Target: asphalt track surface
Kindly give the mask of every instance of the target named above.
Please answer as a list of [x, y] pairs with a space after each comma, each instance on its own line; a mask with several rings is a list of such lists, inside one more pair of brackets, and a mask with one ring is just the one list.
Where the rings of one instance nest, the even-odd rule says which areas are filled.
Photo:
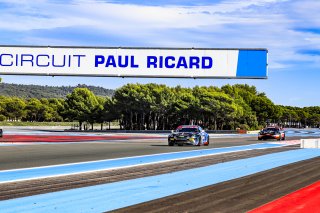
[[1, 184], [0, 182], [0, 200], [3, 200], [33, 195], [38, 193], [51, 192], [100, 184], [109, 183], [126, 180], [162, 174], [211, 165], [224, 162], [258, 156], [273, 153], [297, 149], [296, 145], [291, 147], [285, 147], [269, 149], [254, 150], [223, 154], [223, 155], [201, 157], [193, 159], [186, 159], [162, 163], [158, 163], [144, 166], [140, 166], [129, 168], [120, 169], [80, 174], [63, 176], [64, 177], [54, 177], [32, 180], [23, 181]]
[[[246, 212], [320, 180], [320, 157], [310, 159], [286, 165], [251, 175], [193, 190], [116, 210], [116, 212]], [[83, 143], [47, 144], [14, 144], [7, 146], [0, 146], [0, 170], [4, 170], [52, 165], [109, 159], [163, 153], [213, 148], [237, 146], [259, 143], [255, 135], [251, 137], [227, 138], [211, 138], [209, 147], [177, 146], [168, 148], [166, 138], [142, 139], [123, 141], [92, 141]], [[265, 155], [269, 153], [275, 153], [298, 149], [297, 146], [238, 152], [187, 160], [148, 165], [116, 170], [96, 172], [86, 174], [31, 180], [5, 184], [0, 184], [0, 200], [5, 200], [39, 194], [115, 182], [163, 174], [225, 162]], [[287, 140], [296, 140], [302, 138], [298, 136], [287, 137]]]
[[[44, 166], [71, 163], [117, 158], [135, 156], [182, 151], [215, 148], [245, 145], [259, 143], [256, 136], [251, 137], [237, 138], [210, 138], [210, 146], [193, 147], [195, 146], [185, 146], [181, 147], [177, 146], [171, 147], [167, 146], [167, 140], [165, 137], [157, 139], [147, 140], [149, 139], [139, 140], [119, 141], [97, 142], [92, 141], [83, 143], [39, 144], [30, 145], [22, 144], [6, 146], [0, 146], [0, 170], [5, 170], [23, 168]], [[301, 138], [296, 136], [294, 137], [288, 137], [288, 140], [293, 140]]]

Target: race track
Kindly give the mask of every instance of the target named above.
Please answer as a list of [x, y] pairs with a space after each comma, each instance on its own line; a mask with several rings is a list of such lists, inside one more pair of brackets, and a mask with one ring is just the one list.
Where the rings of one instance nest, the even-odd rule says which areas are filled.
[[[209, 147], [178, 146], [172, 147], [167, 146], [166, 134], [121, 134], [81, 133], [47, 132], [23, 130], [19, 138], [29, 138], [36, 137], [36, 133], [42, 136], [35, 141], [8, 141], [0, 143], [0, 212], [71, 212], [101, 212], [108, 211], [131, 212], [246, 212], [314, 183], [320, 180], [320, 150], [314, 149], [299, 149], [299, 138], [318, 137], [317, 131], [305, 131], [289, 130], [287, 136], [287, 142], [258, 142], [255, 135], [211, 135]], [[19, 130], [15, 129], [7, 131], [12, 139]], [[73, 141], [73, 136], [77, 137], [82, 136], [88, 140]], [[63, 142], [52, 140], [61, 136], [68, 140]], [[51, 141], [40, 141], [47, 136]]]

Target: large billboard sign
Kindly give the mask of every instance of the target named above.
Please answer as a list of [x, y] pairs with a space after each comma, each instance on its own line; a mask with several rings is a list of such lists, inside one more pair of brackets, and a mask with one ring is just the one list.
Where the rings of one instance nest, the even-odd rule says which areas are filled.
[[38, 46], [0, 46], [0, 75], [37, 75], [60, 76], [96, 76], [119, 77], [158, 77], [181, 78], [238, 78], [261, 79], [267, 78], [267, 49], [218, 49], [176, 48], [142, 48], [76, 47]]

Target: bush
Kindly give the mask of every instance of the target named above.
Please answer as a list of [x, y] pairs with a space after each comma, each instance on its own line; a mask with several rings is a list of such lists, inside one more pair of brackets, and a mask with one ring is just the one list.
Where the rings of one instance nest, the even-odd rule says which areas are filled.
[[240, 124], [239, 127], [241, 130], [250, 130], [250, 129], [249, 125], [245, 124]]
[[0, 115], [0, 121], [5, 121], [6, 119], [7, 118], [3, 115]]

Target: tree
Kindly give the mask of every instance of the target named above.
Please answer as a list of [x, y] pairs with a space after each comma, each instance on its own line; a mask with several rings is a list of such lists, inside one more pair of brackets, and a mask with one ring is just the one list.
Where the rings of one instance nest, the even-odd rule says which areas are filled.
[[40, 111], [43, 105], [42, 104], [40, 100], [35, 98], [32, 98], [27, 101], [26, 110], [26, 119], [29, 121], [39, 121], [40, 117]]
[[136, 102], [133, 93], [137, 90], [134, 88], [138, 86], [133, 84], [132, 84], [128, 84], [116, 90], [114, 95], [114, 99], [115, 105], [117, 109], [121, 115], [120, 120], [120, 127], [126, 129], [132, 130], [133, 128], [133, 116], [134, 112], [136, 109]]
[[182, 88], [179, 86], [175, 88], [174, 89], [174, 93], [175, 97], [171, 107], [170, 116], [172, 122], [169, 125], [169, 129], [172, 129], [182, 124], [190, 124], [196, 121], [196, 113], [197, 112], [196, 107], [198, 105], [198, 99], [193, 95], [192, 90], [193, 89], [186, 88]]
[[223, 126], [227, 124], [229, 122], [235, 117], [236, 107], [234, 103], [232, 98], [226, 94], [212, 89], [208, 89], [207, 92], [204, 87], [201, 92], [198, 94], [200, 101], [200, 106], [201, 110], [203, 113], [203, 122], [207, 122], [209, 127], [212, 125], [215, 130], [219, 128], [219, 129], [223, 129]]
[[94, 122], [100, 123], [101, 125], [101, 131], [103, 128], [103, 124], [105, 120], [104, 118], [104, 114], [105, 112], [104, 107], [106, 100], [105, 98], [99, 96], [95, 97], [97, 98], [98, 103], [93, 110], [91, 115], [88, 120], [91, 125], [91, 129], [93, 130], [93, 126]]
[[73, 120], [77, 120], [79, 123], [79, 129], [82, 130], [82, 126], [83, 122], [88, 121], [90, 121], [90, 116], [91, 118], [92, 114], [96, 108], [99, 104], [99, 103], [96, 97], [89, 89], [85, 88], [75, 88], [72, 93], [67, 95], [65, 102], [65, 110], [64, 114], [68, 119]]
[[6, 119], [5, 114], [4, 116], [4, 111], [5, 101], [6, 97], [2, 96], [0, 96], [0, 121], [5, 121]]
[[251, 107], [256, 113], [257, 119], [260, 125], [266, 125], [267, 122], [275, 118], [276, 116], [276, 107], [272, 102], [271, 100], [266, 97], [262, 95], [263, 96], [258, 96], [254, 97], [251, 103]]
[[115, 104], [114, 100], [108, 97], [106, 97], [103, 108], [104, 108], [103, 112], [102, 113], [102, 120], [109, 123], [109, 131], [110, 129], [110, 125], [111, 121], [113, 121], [117, 119], [119, 119], [119, 113], [115, 105]]
[[63, 121], [63, 117], [62, 116], [64, 109], [64, 101], [63, 99], [53, 98], [49, 98], [48, 101], [49, 101], [49, 105], [52, 110], [52, 121]]
[[5, 101], [4, 110], [4, 114], [8, 119], [9, 120], [16, 121], [21, 120], [21, 118], [25, 116], [26, 112], [24, 109], [25, 109], [26, 105], [24, 101], [22, 99], [15, 97], [12, 98], [7, 98]]
[[166, 126], [169, 122], [168, 117], [168, 113], [174, 101], [174, 94], [172, 90], [164, 85], [158, 85], [154, 87], [154, 88], [151, 92], [153, 99], [153, 101], [151, 107], [153, 110], [153, 119], [154, 129], [162, 129], [164, 130]]

